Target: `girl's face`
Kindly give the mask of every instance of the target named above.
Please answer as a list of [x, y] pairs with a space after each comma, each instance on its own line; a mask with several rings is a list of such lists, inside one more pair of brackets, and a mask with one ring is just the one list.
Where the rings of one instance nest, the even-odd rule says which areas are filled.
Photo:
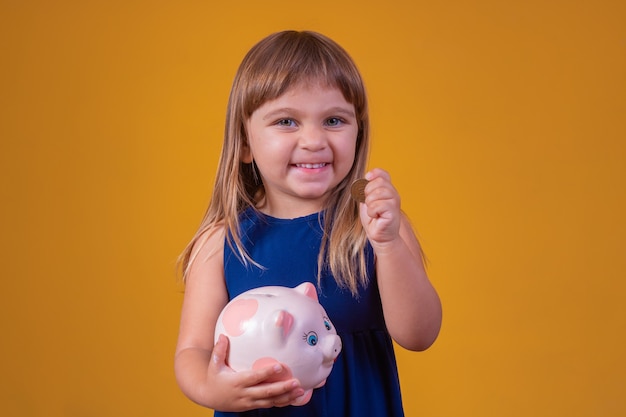
[[358, 129], [354, 106], [346, 101], [339, 89], [315, 83], [311, 85], [300, 83], [276, 99], [266, 102], [253, 113], [246, 124], [249, 146], [241, 157], [244, 163], [255, 161], [264, 184], [266, 197], [261, 210], [272, 217], [293, 218], [316, 212], [322, 209], [330, 191], [346, 177], [354, 162]]

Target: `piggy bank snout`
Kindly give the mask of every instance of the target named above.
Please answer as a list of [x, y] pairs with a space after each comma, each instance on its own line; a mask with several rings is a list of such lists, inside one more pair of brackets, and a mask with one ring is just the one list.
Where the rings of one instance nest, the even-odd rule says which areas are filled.
[[334, 361], [337, 357], [341, 351], [342, 347], [342, 343], [340, 337], [337, 335], [330, 335], [324, 339], [324, 350], [323, 348], [324, 355], [324, 359], [327, 361]]

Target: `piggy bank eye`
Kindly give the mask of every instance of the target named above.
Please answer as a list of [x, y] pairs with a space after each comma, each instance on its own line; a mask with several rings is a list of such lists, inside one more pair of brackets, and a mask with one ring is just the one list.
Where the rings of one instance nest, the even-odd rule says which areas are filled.
[[318, 341], [318, 337], [316, 333], [313, 331], [310, 332], [304, 335], [304, 338], [306, 341], [310, 346], [314, 346], [316, 345]]
[[329, 330], [331, 330], [331, 326], [328, 320], [324, 320], [324, 324], [326, 329]]

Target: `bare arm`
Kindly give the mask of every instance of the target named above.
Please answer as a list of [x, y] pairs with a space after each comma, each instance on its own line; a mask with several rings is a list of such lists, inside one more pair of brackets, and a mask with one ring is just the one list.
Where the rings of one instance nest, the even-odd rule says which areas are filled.
[[400, 199], [386, 172], [379, 169], [374, 169], [366, 175], [370, 182], [365, 189], [366, 201], [361, 206], [361, 219], [376, 256], [376, 271], [386, 324], [392, 338], [403, 347], [412, 350], [425, 350], [434, 342], [438, 335], [442, 318], [442, 310], [440, 300], [425, 271], [420, 246], [408, 220], [400, 210]]
[[178, 383], [182, 391], [193, 401], [206, 407], [223, 411], [239, 411], [276, 406], [285, 406], [304, 393], [297, 380], [292, 380], [268, 383], [268, 379], [284, 372], [283, 368], [279, 366], [263, 368], [259, 370], [235, 372], [227, 366], [226, 360], [228, 348], [228, 338], [221, 336], [217, 344], [213, 345], [216, 320], [228, 300], [223, 271], [223, 233], [218, 231], [205, 236], [187, 278], [181, 317], [180, 329], [175, 358], [175, 371]]

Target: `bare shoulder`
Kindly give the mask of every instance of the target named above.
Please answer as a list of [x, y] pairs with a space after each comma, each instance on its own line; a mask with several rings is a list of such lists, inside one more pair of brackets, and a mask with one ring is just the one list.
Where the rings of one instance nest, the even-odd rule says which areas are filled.
[[186, 276], [186, 288], [193, 288], [199, 286], [203, 286], [209, 284], [217, 293], [222, 286], [225, 289], [223, 268], [224, 242], [224, 228], [221, 224], [212, 227], [201, 233], [193, 246]]

